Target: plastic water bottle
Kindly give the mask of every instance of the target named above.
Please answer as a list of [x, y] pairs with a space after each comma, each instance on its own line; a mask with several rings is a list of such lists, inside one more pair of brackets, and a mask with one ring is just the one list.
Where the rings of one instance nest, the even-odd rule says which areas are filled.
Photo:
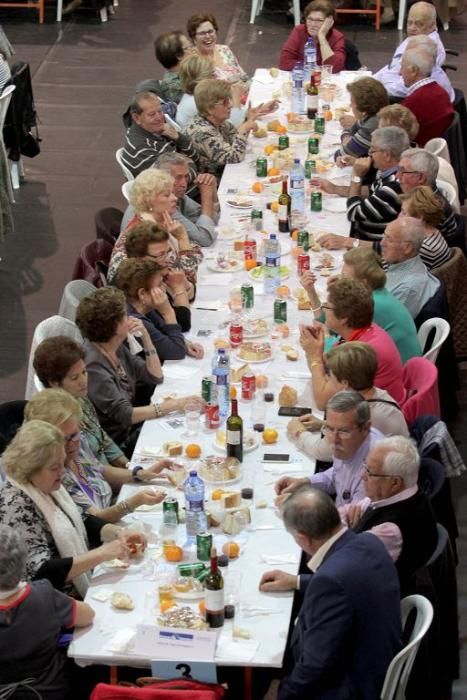
[[297, 62], [292, 71], [292, 81], [291, 104], [291, 111], [300, 114], [305, 114], [305, 108], [304, 89], [303, 80], [303, 64]]
[[304, 63], [303, 80], [305, 84], [310, 81], [311, 75], [313, 71], [316, 66], [317, 55], [315, 43], [312, 37], [309, 37], [305, 43], [304, 52]]
[[300, 213], [304, 213], [305, 205], [305, 183], [304, 170], [299, 159], [294, 159], [294, 163], [290, 175], [290, 185], [291, 207], [292, 212], [295, 211]]
[[190, 546], [195, 543], [197, 534], [207, 531], [207, 520], [204, 506], [205, 490], [204, 482], [198, 475], [196, 470], [192, 470], [184, 483], [185, 504], [186, 516], [186, 526], [187, 542]]
[[279, 240], [277, 238], [276, 234], [271, 234], [269, 238], [265, 243], [264, 285], [264, 294], [275, 294], [276, 290], [280, 284], [280, 269], [281, 249]]
[[225, 418], [230, 413], [230, 387], [229, 383], [230, 359], [224, 348], [219, 348], [213, 358], [212, 365], [212, 374], [217, 387], [219, 410], [219, 415]]

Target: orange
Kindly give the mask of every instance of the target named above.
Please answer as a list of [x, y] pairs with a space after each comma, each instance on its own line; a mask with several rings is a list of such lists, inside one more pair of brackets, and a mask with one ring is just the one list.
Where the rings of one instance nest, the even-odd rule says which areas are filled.
[[229, 392], [229, 398], [231, 399], [235, 399], [237, 396], [237, 391], [235, 387], [231, 386]]
[[284, 323], [277, 326], [276, 325], [276, 330], [278, 330], [281, 334], [283, 338], [285, 338], [289, 336], [290, 332], [289, 326]]
[[290, 290], [288, 286], [286, 285], [281, 285], [276, 289], [276, 293], [277, 297], [282, 298], [287, 298], [290, 294]]
[[162, 613], [164, 613], [169, 609], [175, 606], [176, 604], [174, 600], [162, 600], [159, 605], [161, 614]]
[[269, 381], [267, 376], [262, 374], [257, 374], [256, 377], [256, 386], [258, 389], [261, 388], [265, 388], [269, 385], [268, 384]]
[[279, 203], [276, 201], [275, 201], [271, 203], [271, 210], [273, 213], [277, 213], [279, 208]]
[[256, 193], [260, 193], [262, 192], [264, 188], [262, 183], [258, 182], [254, 182], [252, 185], [252, 191]]
[[183, 557], [183, 552], [182, 548], [176, 545], [169, 545], [164, 548], [164, 555], [167, 561], [172, 562], [180, 562]]
[[234, 559], [238, 557], [240, 552], [240, 548], [238, 544], [234, 541], [228, 541], [223, 545], [222, 549], [223, 553], [227, 555], [230, 559]]
[[194, 443], [190, 443], [192, 444], [188, 444], [185, 448], [185, 453], [187, 457], [192, 458], [199, 458], [201, 454], [201, 448], [198, 444]]
[[206, 604], [204, 599], [199, 602], [198, 607], [200, 613], [202, 617], [205, 617], [206, 613]]
[[268, 169], [267, 174], [269, 176], [276, 176], [280, 175], [280, 171], [279, 169], [275, 167], [272, 167]]
[[269, 144], [264, 147], [264, 151], [265, 155], [272, 155], [276, 149], [276, 146]]
[[290, 237], [293, 239], [291, 240], [297, 241], [298, 237], [298, 229], [292, 229], [291, 233], [290, 231]]
[[244, 266], [245, 270], [249, 271], [257, 266], [257, 261], [253, 259], [248, 259], [244, 261]]
[[299, 121], [299, 116], [298, 114], [293, 112], [290, 112], [286, 114], [286, 119], [287, 117], [288, 122], [295, 123]]
[[225, 492], [223, 489], [219, 488], [214, 490], [213, 489], [211, 496], [211, 500], [220, 500], [222, 496]]
[[266, 428], [263, 432], [263, 442], [269, 444], [271, 444], [277, 442], [278, 438], [278, 434], [277, 430], [270, 428]]
[[277, 133], [281, 135], [285, 134], [287, 133], [287, 129], [285, 126], [281, 125], [279, 125], [276, 130]]

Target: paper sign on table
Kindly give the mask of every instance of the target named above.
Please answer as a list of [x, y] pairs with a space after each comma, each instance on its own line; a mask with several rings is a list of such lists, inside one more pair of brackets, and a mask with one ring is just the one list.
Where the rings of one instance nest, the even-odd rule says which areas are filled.
[[138, 625], [135, 643], [135, 648], [137, 652], [154, 659], [170, 659], [178, 661], [182, 658], [192, 661], [213, 661], [217, 638], [217, 632], [211, 631], [202, 631], [189, 629], [169, 628], [147, 625]]

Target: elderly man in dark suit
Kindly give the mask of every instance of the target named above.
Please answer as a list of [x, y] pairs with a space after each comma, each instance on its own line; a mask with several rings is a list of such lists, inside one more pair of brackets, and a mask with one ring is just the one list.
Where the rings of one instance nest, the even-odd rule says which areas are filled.
[[[295, 493], [285, 502], [282, 512], [285, 526], [303, 550], [311, 557], [307, 565], [314, 575], [300, 577], [300, 587], [304, 592], [304, 598], [292, 637], [291, 645], [295, 664], [290, 674], [284, 677], [279, 687], [278, 700], [357, 698], [361, 700], [374, 700], [379, 697], [388, 665], [401, 646], [400, 593], [397, 572], [386, 549], [379, 539], [370, 533], [355, 534], [342, 525], [339, 513], [329, 496], [316, 489], [304, 489]], [[282, 572], [272, 571], [263, 575], [260, 585], [262, 591], [285, 590], [298, 579]]]

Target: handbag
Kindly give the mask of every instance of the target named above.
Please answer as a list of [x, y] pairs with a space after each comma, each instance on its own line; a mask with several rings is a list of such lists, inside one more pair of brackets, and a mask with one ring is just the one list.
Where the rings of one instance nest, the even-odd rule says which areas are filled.
[[41, 139], [36, 125], [34, 128], [35, 136], [31, 131], [26, 134], [21, 144], [20, 149], [21, 154], [27, 157], [32, 158], [38, 155], [41, 150], [40, 145]]

